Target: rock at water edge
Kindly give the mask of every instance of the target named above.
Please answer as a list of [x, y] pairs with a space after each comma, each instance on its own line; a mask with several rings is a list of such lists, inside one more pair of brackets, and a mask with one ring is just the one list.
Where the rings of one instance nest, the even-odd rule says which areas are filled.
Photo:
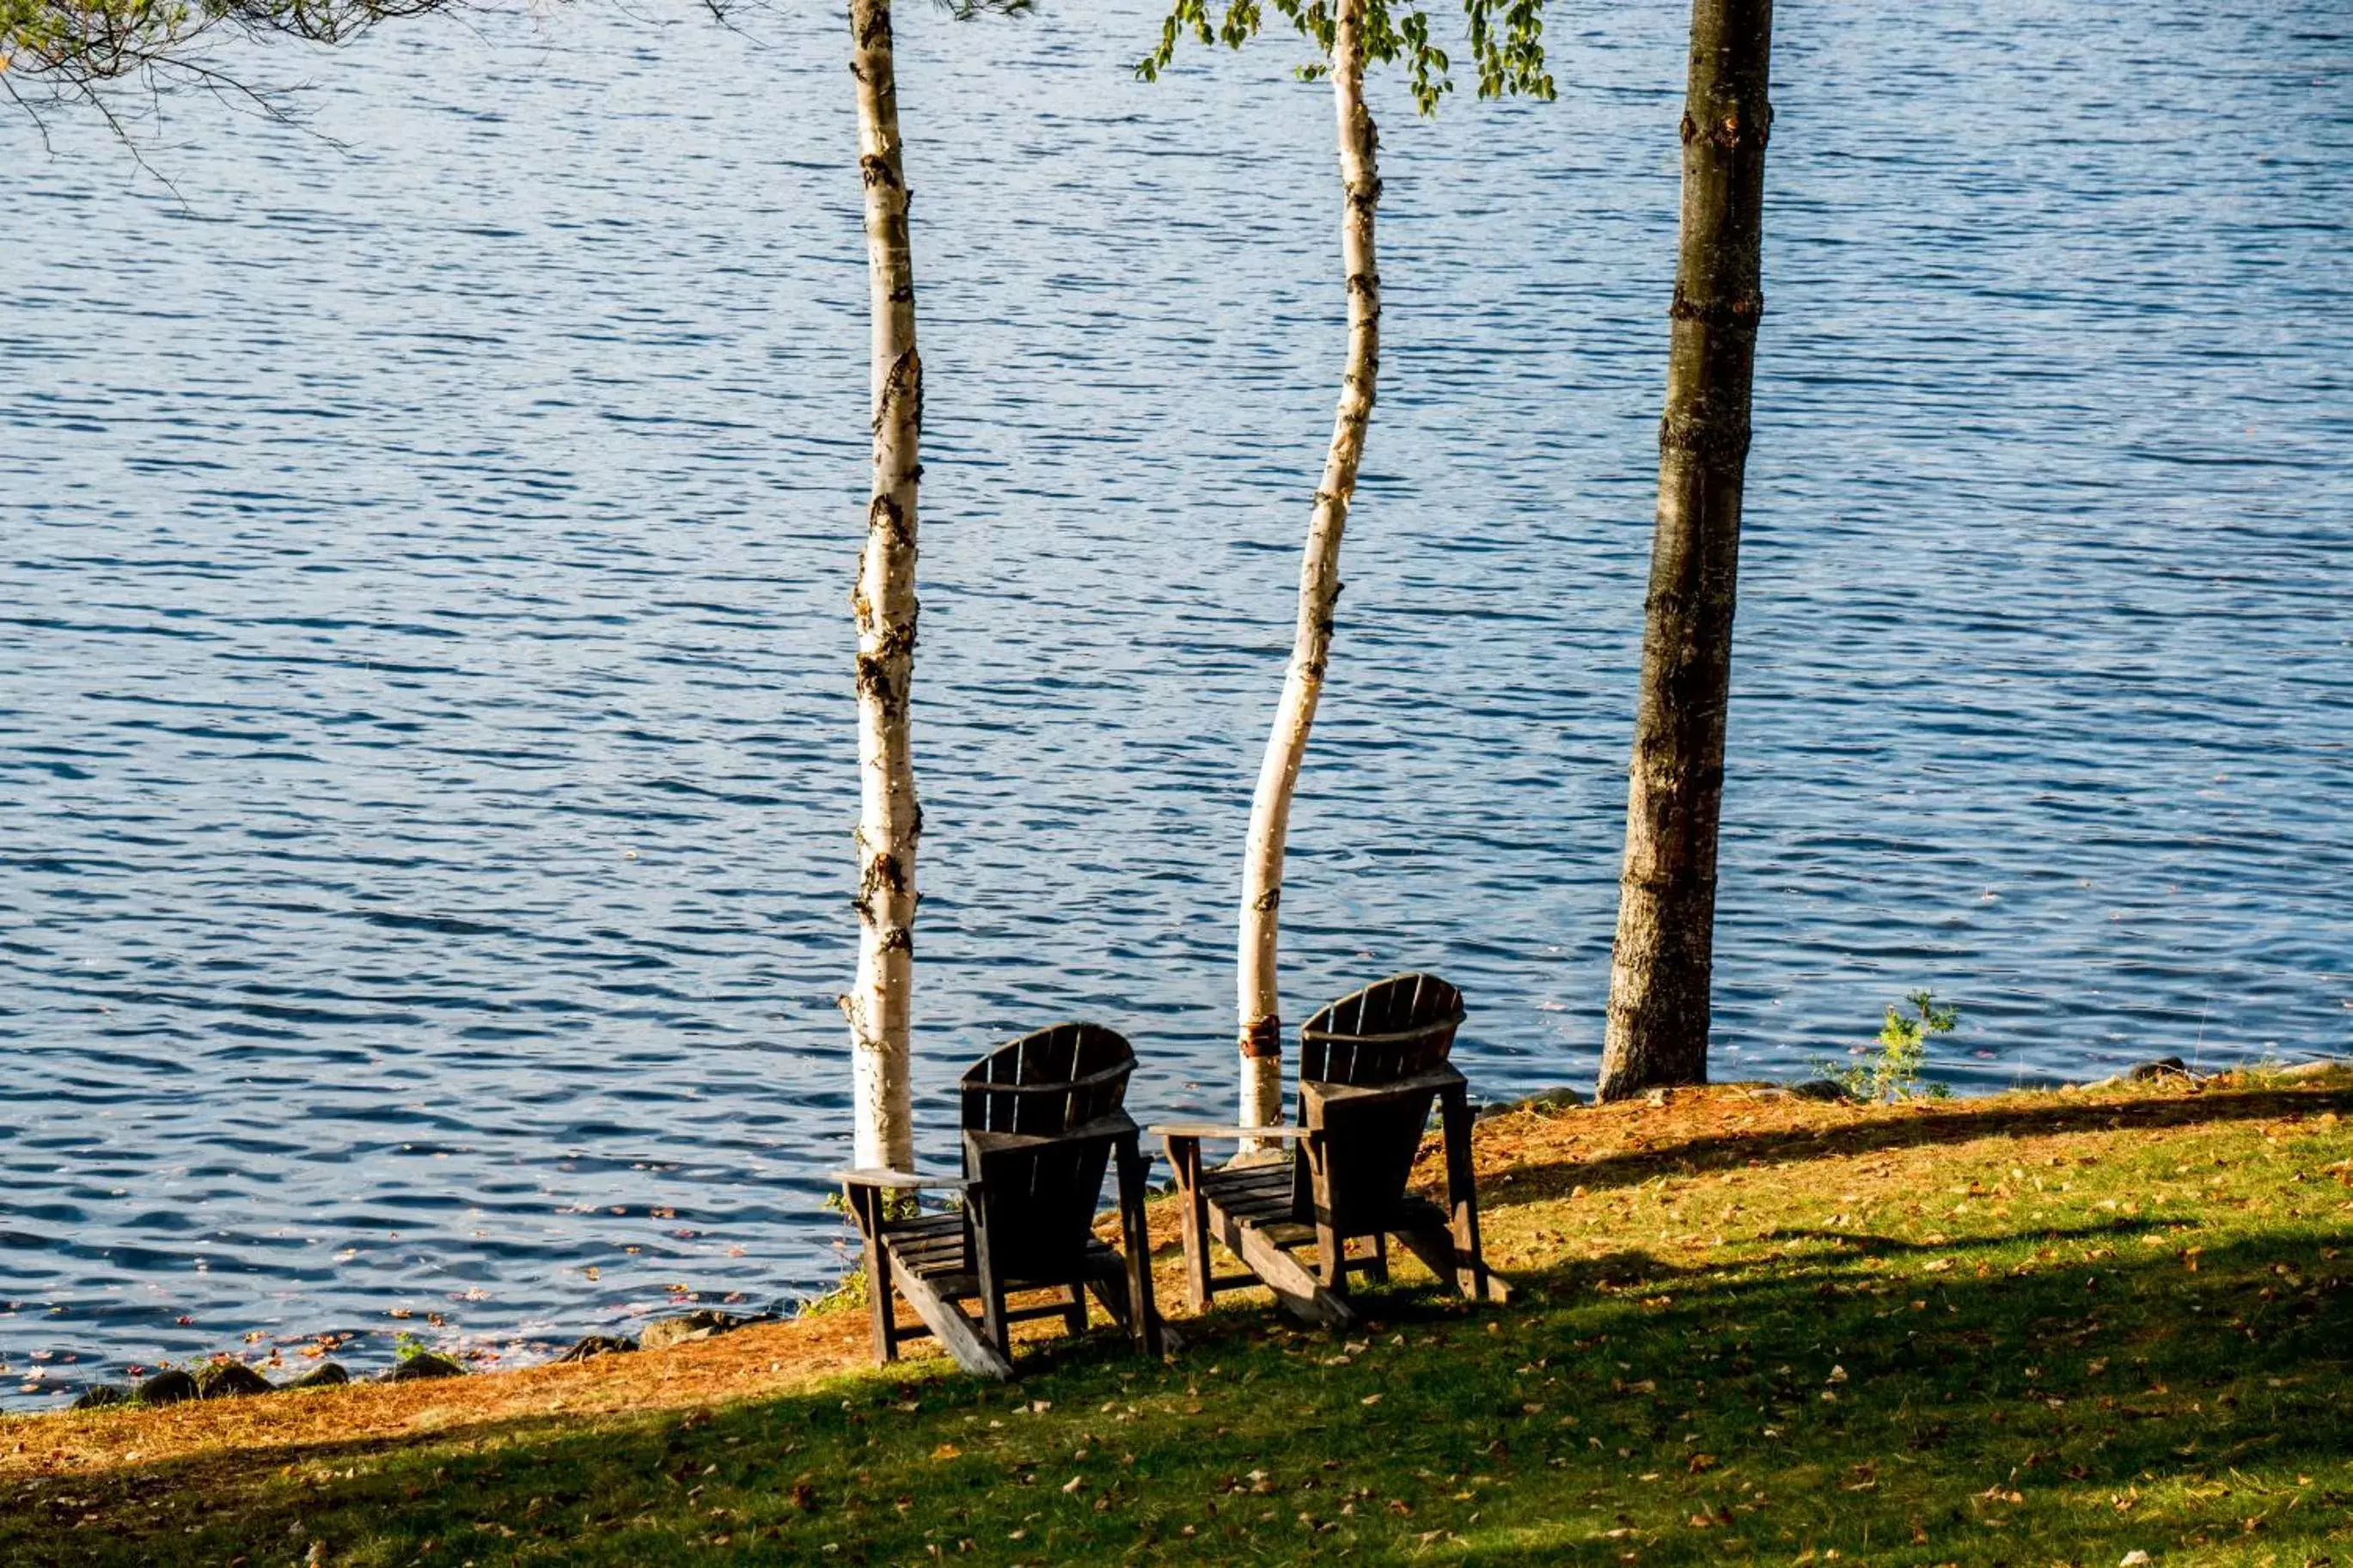
[[378, 1378], [380, 1382], [395, 1384], [465, 1375], [464, 1368], [449, 1358], [432, 1352], [422, 1352], [404, 1358]]
[[147, 1405], [171, 1405], [200, 1397], [200, 1391], [195, 1378], [184, 1370], [169, 1369], [159, 1373], [137, 1385], [132, 1396], [136, 1403]]
[[649, 1351], [681, 1343], [706, 1339], [741, 1328], [763, 1320], [706, 1309], [702, 1309], [649, 1323], [641, 1332], [639, 1348]]
[[199, 1397], [208, 1399], [272, 1393], [274, 1387], [263, 1376], [243, 1363], [231, 1361], [212, 1363], [202, 1369], [195, 1377]]
[[584, 1362], [602, 1355], [634, 1352], [639, 1348], [638, 1342], [624, 1336], [591, 1334], [582, 1338], [554, 1360], [560, 1363]]

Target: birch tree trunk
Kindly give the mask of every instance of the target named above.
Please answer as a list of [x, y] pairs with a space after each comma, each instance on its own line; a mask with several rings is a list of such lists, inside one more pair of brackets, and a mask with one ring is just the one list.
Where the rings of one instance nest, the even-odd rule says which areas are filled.
[[1381, 188], [1377, 167], [1377, 132], [1363, 99], [1365, 0], [1340, 0], [1332, 59], [1340, 172], [1345, 194], [1342, 242], [1349, 314], [1346, 363], [1334, 429], [1302, 562], [1293, 649], [1253, 800], [1245, 858], [1238, 950], [1239, 1047], [1241, 1058], [1240, 1121], [1245, 1126], [1273, 1125], [1282, 1121], [1282, 1034], [1277, 960], [1280, 904], [1288, 826], [1294, 791], [1322, 689], [1333, 635], [1340, 552], [1376, 391], [1378, 358], [1379, 292], [1375, 256], [1375, 216]]
[[871, 286], [871, 490], [865, 542], [851, 601], [858, 637], [856, 672], [862, 808], [858, 826], [860, 952], [854, 991], [843, 999], [853, 1047], [855, 1161], [861, 1167], [913, 1168], [909, 1063], [913, 922], [917, 904], [916, 852], [922, 823], [911, 759], [909, 710], [916, 628], [917, 501], [922, 395], [905, 184], [897, 111], [890, 0], [852, 0], [849, 6]]
[[1706, 1081], [1716, 865], [1745, 458], [1749, 445], [1753, 356], [1762, 306], [1760, 267], [1764, 161], [1771, 118], [1767, 91], [1772, 0], [1694, 0], [1683, 147], [1680, 246], [1665, 410], [1661, 427], [1660, 484], [1607, 1028], [1597, 1100], [1621, 1099], [1654, 1086]]

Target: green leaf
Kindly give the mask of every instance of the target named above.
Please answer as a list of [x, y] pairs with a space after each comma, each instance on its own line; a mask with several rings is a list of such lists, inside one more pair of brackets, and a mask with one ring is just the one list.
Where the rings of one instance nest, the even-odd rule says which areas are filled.
[[[1479, 98], [1491, 99], [1516, 95], [1549, 100], [1556, 96], [1542, 45], [1543, 0], [1464, 0], [1465, 31]], [[1430, 16], [1417, 0], [1366, 0], [1360, 35], [1367, 65], [1401, 64], [1408, 74], [1409, 90], [1421, 115], [1433, 115], [1440, 100], [1453, 89], [1451, 57], [1433, 40]], [[1228, 0], [1220, 16], [1212, 20], [1208, 0], [1172, 0], [1156, 47], [1135, 65], [1135, 73], [1144, 81], [1156, 81], [1187, 36], [1206, 46], [1219, 43], [1237, 49], [1263, 30], [1266, 17], [1260, 0]], [[1314, 47], [1320, 57], [1295, 68], [1297, 79], [1314, 81], [1326, 77], [1336, 38], [1336, 14], [1330, 0], [1273, 0], [1274, 12]]]

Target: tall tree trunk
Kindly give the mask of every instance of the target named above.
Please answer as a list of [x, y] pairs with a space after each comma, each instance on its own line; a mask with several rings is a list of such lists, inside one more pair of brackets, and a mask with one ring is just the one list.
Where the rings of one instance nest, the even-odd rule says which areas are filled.
[[1377, 166], [1377, 132], [1363, 98], [1365, 0], [1340, 0], [1332, 58], [1339, 163], [1345, 195], [1342, 244], [1349, 313], [1346, 366], [1322, 482], [1316, 496], [1301, 570], [1293, 651], [1254, 796], [1246, 849], [1238, 950], [1239, 1046], [1241, 1058], [1240, 1121], [1245, 1126], [1272, 1125], [1282, 1120], [1281, 1025], [1277, 956], [1280, 900], [1291, 805], [1323, 684], [1333, 634], [1341, 546], [1374, 401], [1378, 364], [1379, 290], [1375, 255], [1375, 217], [1381, 189]]
[[1620, 904], [1598, 1099], [1620, 1099], [1658, 1085], [1705, 1082], [1718, 837], [1744, 466], [1749, 441], [1754, 347], [1762, 308], [1760, 264], [1764, 161], [1772, 111], [1767, 98], [1771, 0], [1694, 0], [1683, 143], [1680, 247], [1665, 410], [1661, 427], [1660, 488], [1629, 799]]
[[852, 0], [849, 8], [871, 283], [871, 491], [865, 543], [852, 599], [858, 638], [856, 670], [862, 806], [858, 826], [860, 954], [854, 991], [843, 999], [853, 1047], [855, 1159], [859, 1166], [913, 1169], [910, 1029], [917, 846], [922, 823], [911, 759], [909, 708], [916, 631], [917, 498], [922, 395], [905, 184], [898, 120], [890, 0]]

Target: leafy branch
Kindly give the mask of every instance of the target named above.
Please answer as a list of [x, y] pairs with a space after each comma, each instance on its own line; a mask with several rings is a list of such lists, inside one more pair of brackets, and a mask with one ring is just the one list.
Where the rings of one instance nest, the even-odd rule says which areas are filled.
[[[1547, 71], [1542, 40], [1543, 0], [1464, 0], [1468, 45], [1479, 99], [1495, 99], [1516, 94], [1550, 101], [1557, 93]], [[1453, 89], [1451, 57], [1432, 40], [1430, 16], [1416, 0], [1366, 0], [1362, 36], [1367, 63], [1403, 63], [1409, 72], [1412, 95], [1421, 115], [1434, 115], [1440, 98]], [[1210, 0], [1174, 0], [1156, 47], [1134, 67], [1140, 79], [1155, 82], [1187, 37], [1205, 46], [1238, 48], [1261, 32], [1265, 21], [1261, 0], [1227, 0], [1221, 15], [1213, 15]], [[1296, 68], [1300, 79], [1315, 80], [1327, 74], [1336, 33], [1335, 0], [1272, 0], [1273, 10], [1318, 49], [1321, 58]]]
[[181, 79], [216, 86], [224, 79], [196, 58], [198, 48], [215, 34], [285, 36], [328, 45], [345, 41], [380, 22], [450, 7], [456, 0], [0, 0], [0, 79], [16, 95], [17, 83], [37, 84], [62, 96], [90, 97], [101, 83], [118, 79]]

